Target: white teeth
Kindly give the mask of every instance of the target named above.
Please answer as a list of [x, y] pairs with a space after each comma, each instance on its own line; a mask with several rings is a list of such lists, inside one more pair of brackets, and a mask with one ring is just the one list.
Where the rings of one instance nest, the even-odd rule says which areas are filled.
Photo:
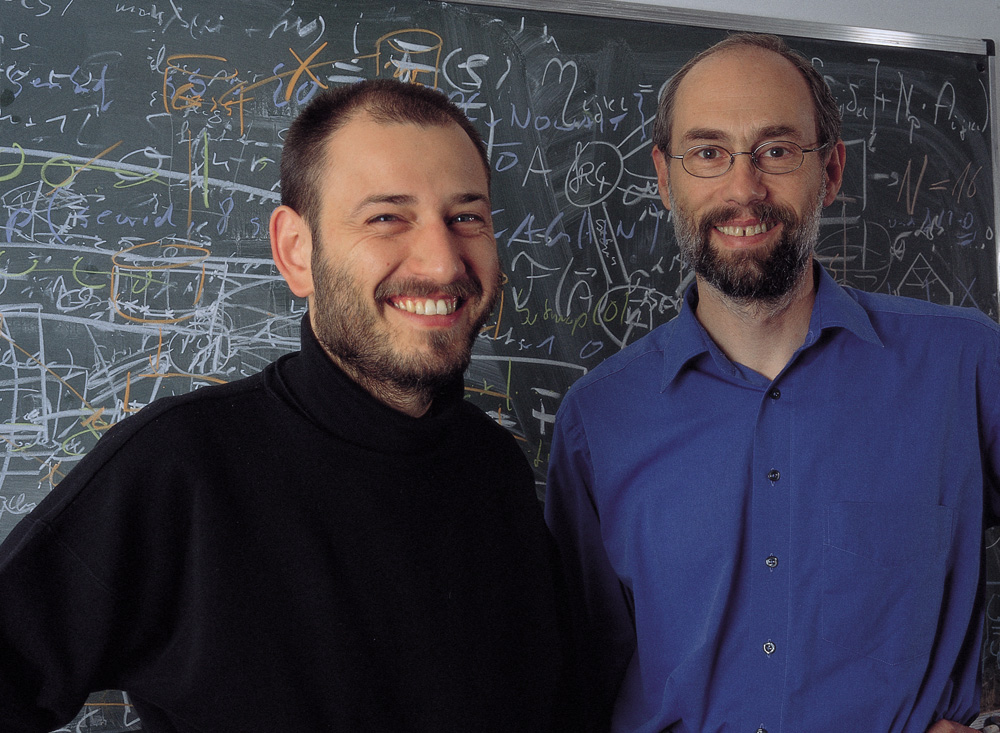
[[449, 315], [455, 312], [457, 305], [457, 299], [406, 299], [402, 300], [391, 301], [393, 305], [400, 310], [419, 315]]
[[738, 237], [751, 236], [761, 234], [769, 230], [769, 225], [762, 223], [747, 227], [731, 226], [719, 226], [715, 228], [725, 235]]

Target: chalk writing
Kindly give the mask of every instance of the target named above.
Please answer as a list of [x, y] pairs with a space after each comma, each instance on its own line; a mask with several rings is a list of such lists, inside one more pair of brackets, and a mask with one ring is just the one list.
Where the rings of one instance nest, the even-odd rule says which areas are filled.
[[[296, 110], [321, 89], [379, 75], [438, 86], [464, 108], [484, 133], [494, 171], [497, 236], [507, 277], [506, 303], [477, 344], [477, 356], [503, 357], [528, 352], [587, 369], [675, 315], [691, 273], [679, 262], [650, 162], [650, 130], [658, 90], [686, 52], [644, 46], [624, 21], [607, 21], [587, 42], [575, 36], [572, 19], [498, 10], [463, 9], [460, 23], [443, 23], [442, 7], [417, 1], [380, 14], [361, 6], [289, 8], [277, 1], [243, 24], [236, 4], [201, 13], [138, 3], [116, 3], [112, 15], [148, 40], [131, 45], [115, 34], [85, 49], [46, 53], [70, 22], [98, 24], [96, 17], [72, 6], [18, 6], [24, 29], [2, 39], [11, 59], [3, 65], [0, 116], [12, 123], [0, 143], [0, 227], [0, 281], [10, 418], [3, 430], [18, 457], [0, 473], [0, 488], [38, 491], [41, 476], [57, 480], [106, 428], [160, 395], [249, 374], [294, 343], [295, 323], [304, 306], [286, 293], [270, 262], [265, 232], [269, 210], [278, 200], [276, 175], [283, 133]], [[802, 42], [841, 102], [850, 154], [843, 193], [824, 216], [818, 256], [844, 283], [975, 306], [996, 315], [995, 278], [985, 267], [995, 249], [988, 149], [989, 101], [983, 74], [931, 73], [898, 50], [844, 47], [808, 38]], [[506, 425], [528, 446], [542, 436], [537, 408], [503, 393]], [[683, 49], [709, 43], [714, 32], [679, 33]], [[513, 367], [513, 385], [537, 381], [537, 367]], [[566, 374], [542, 389], [561, 396], [574, 376]], [[489, 409], [492, 390], [472, 394]], [[952, 61], [975, 70], [977, 59]]]
[[[271, 263], [266, 222], [279, 199], [278, 172], [282, 140], [295, 113], [321, 90], [381, 75], [440, 88], [471, 117], [486, 141], [493, 177], [494, 222], [505, 280], [500, 305], [476, 341], [466, 395], [519, 439], [542, 492], [553, 422], [562, 397], [579, 376], [676, 315], [693, 274], [680, 260], [650, 158], [652, 125], [660, 88], [689, 56], [723, 36], [720, 30], [634, 21], [409, 0], [392, 3], [267, 0], [249, 5], [223, 0], [207, 9], [173, 3], [0, 0], [6, 26], [0, 30], [0, 318], [0, 536], [49, 492], [110, 427], [158, 397], [247, 376], [298, 345], [298, 324], [306, 304], [290, 294]], [[989, 85], [982, 56], [801, 38], [792, 41], [826, 77], [840, 106], [848, 155], [843, 191], [823, 215], [816, 257], [842, 282], [856, 287], [979, 308], [996, 318], [998, 303]], [[80, 730], [98, 730], [93, 709], [77, 721]]]

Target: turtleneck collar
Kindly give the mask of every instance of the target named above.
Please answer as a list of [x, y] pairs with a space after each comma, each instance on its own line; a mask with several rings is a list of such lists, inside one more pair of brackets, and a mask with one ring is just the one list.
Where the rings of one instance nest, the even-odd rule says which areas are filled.
[[269, 367], [266, 378], [269, 388], [320, 427], [349, 443], [386, 452], [408, 453], [425, 450], [437, 442], [452, 421], [463, 400], [464, 382], [460, 376], [435, 398], [427, 414], [416, 419], [382, 403], [350, 378], [332, 361], [314, 335], [307, 312], [301, 323], [301, 351], [283, 357]]

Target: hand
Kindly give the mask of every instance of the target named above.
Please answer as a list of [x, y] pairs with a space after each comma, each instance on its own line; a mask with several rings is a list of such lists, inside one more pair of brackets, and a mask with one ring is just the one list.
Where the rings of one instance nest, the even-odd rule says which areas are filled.
[[930, 727], [926, 733], [978, 733], [976, 730], [951, 721], [941, 720]]

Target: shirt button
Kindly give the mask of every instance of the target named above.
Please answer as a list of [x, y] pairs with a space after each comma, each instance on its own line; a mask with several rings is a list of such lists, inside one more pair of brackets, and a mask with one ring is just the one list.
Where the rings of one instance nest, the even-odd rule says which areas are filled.
[[774, 569], [778, 566], [779, 562], [777, 557], [773, 555], [767, 557], [765, 562], [768, 568]]
[[781, 474], [777, 469], [773, 469], [768, 472], [767, 477], [772, 483], [776, 483], [780, 478]]
[[765, 728], [761, 727], [759, 727], [755, 733], [768, 733], [768, 732]]
[[774, 643], [770, 641], [763, 644], [763, 650], [767, 656], [771, 655], [776, 651], [776, 647]]
[[781, 391], [777, 388], [772, 388], [769, 393], [769, 397], [773, 400], [779, 400], [781, 396]]

